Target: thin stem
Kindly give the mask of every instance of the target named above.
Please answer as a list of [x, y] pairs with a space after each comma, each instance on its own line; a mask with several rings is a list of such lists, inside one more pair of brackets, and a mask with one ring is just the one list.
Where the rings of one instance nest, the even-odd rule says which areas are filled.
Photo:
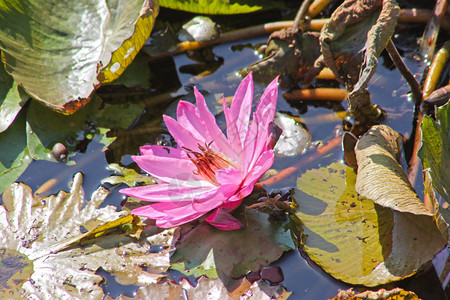
[[387, 43], [386, 49], [395, 65], [410, 86], [413, 98], [416, 104], [420, 104], [422, 100], [422, 92], [419, 85], [418, 81], [416, 79], [405, 64], [398, 52], [396, 48], [391, 39]]
[[311, 2], [313, 1], [311, 0], [304, 0], [301, 5], [294, 20], [294, 22], [292, 26], [293, 29], [298, 29], [300, 26], [307, 12]]
[[294, 164], [292, 166], [285, 169], [281, 171], [277, 174], [255, 185], [255, 188], [260, 188], [264, 185], [265, 186], [271, 186], [280, 182], [284, 180], [296, 172], [301, 168], [312, 162], [313, 162], [329, 153], [336, 148], [341, 145], [341, 137], [336, 137], [330, 141], [326, 144], [320, 147], [313, 153], [309, 156], [304, 157], [300, 159]]

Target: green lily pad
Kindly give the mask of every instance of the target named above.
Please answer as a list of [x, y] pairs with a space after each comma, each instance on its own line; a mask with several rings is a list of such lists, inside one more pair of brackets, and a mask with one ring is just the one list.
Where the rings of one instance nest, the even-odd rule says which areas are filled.
[[414, 214], [396, 211], [380, 206], [369, 200], [357, 195], [355, 188], [356, 175], [353, 169], [340, 163], [334, 163], [327, 167], [308, 171], [298, 179], [298, 189], [294, 195], [298, 205], [293, 220], [301, 246], [311, 259], [332, 276], [347, 283], [369, 286], [375, 286], [402, 279], [414, 274], [447, 244], [441, 236], [432, 216]]
[[[176, 269], [185, 274], [199, 276], [204, 275], [210, 278], [235, 278], [244, 275], [248, 272], [258, 270], [276, 260], [281, 256], [283, 252], [294, 248], [290, 233], [280, 224], [270, 223], [267, 219], [267, 215], [258, 211], [250, 210], [239, 216], [239, 218], [246, 228], [233, 231], [221, 231], [206, 223], [202, 223], [191, 230], [178, 240], [176, 253], [171, 257], [172, 269]], [[246, 241], [241, 243], [235, 241]]]
[[[424, 169], [430, 169], [430, 175], [432, 179], [432, 183], [435, 190], [449, 203], [450, 203], [450, 126], [449, 117], [450, 119], [450, 103], [447, 104], [437, 109], [436, 117], [436, 121], [429, 117], [428, 116], [424, 117], [421, 127], [423, 143], [419, 153]], [[446, 221], [450, 225], [450, 209], [440, 207], [440, 210]]]
[[139, 51], [150, 34], [154, 21], [159, 9], [158, 5], [152, 1], [101, 0], [91, 1], [57, 1], [27, 0], [23, 1], [4, 2], [0, 3], [0, 45], [7, 72], [11, 74], [15, 81], [21, 84], [28, 94], [54, 109], [69, 114], [74, 112], [87, 103], [93, 90], [102, 83], [111, 82], [119, 76], [131, 62]]
[[264, 7], [268, 6], [273, 8], [273, 3], [266, 1], [263, 4], [262, 1], [251, 0], [241, 1], [215, 0], [212, 1], [208, 0], [160, 0], [159, 3], [162, 7], [194, 13], [201, 14], [238, 14], [254, 12], [260, 10]]

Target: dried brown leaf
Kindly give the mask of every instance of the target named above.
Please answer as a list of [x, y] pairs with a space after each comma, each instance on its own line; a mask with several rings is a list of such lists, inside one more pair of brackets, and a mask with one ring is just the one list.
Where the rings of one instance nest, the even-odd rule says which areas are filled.
[[398, 161], [401, 137], [400, 135], [389, 127], [384, 125], [374, 126], [365, 134], [360, 139], [357, 144], [355, 149], [358, 166], [358, 174], [355, 186], [357, 192], [362, 196], [372, 200], [379, 205], [393, 209], [400, 212], [405, 212], [419, 215], [434, 216], [431, 212], [427, 210], [414, 191]]

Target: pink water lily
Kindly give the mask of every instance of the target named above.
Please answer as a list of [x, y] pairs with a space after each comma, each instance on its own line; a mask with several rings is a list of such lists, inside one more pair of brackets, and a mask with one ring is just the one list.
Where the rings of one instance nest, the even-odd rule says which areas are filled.
[[255, 184], [272, 165], [274, 158], [273, 149], [276, 137], [272, 121], [275, 113], [277, 98], [277, 79], [270, 83], [263, 94], [250, 122], [253, 98], [253, 85], [252, 74], [249, 74], [239, 86], [229, 108], [224, 100], [223, 108], [227, 125], [226, 137], [216, 123], [214, 116], [209, 110], [203, 96], [194, 88], [197, 106], [180, 100], [177, 111], [177, 120], [164, 115], [165, 125], [177, 143], [177, 148], [154, 145], [140, 147], [141, 155], [132, 158], [141, 168], [156, 178], [159, 184], [123, 189], [119, 192], [135, 198], [155, 203], [135, 209], [131, 213], [156, 220], [156, 226], [167, 228], [183, 224], [196, 219], [212, 211], [205, 220], [220, 230], [233, 230], [241, 228], [242, 224], [228, 213], [239, 205], [246, 196], [250, 194]]

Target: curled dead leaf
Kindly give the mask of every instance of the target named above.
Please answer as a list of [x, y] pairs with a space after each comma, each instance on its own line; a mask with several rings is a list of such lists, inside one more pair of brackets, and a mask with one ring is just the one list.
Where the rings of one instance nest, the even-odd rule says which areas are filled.
[[378, 62], [377, 58], [381, 53], [394, 32], [400, 8], [395, 0], [382, 1], [378, 0], [350, 0], [345, 2], [337, 8], [323, 28], [320, 37], [320, 43], [322, 54], [316, 61], [314, 67], [317, 72], [326, 65], [332, 70], [337, 80], [346, 85], [349, 95], [349, 106], [357, 121], [364, 123], [378, 123], [383, 117], [378, 107], [371, 104], [367, 86], [376, 69]]
[[254, 80], [265, 81], [271, 81], [275, 76], [287, 74], [296, 82], [310, 82], [316, 74], [310, 74], [310, 70], [320, 54], [318, 37], [317, 33], [311, 32], [303, 33], [297, 29], [288, 28], [273, 33], [268, 40], [264, 58], [257, 62], [239, 71], [241, 75], [245, 75], [252, 71], [254, 75]]
[[358, 167], [358, 174], [355, 186], [357, 192], [362, 196], [372, 200], [379, 205], [390, 208], [397, 211], [411, 213], [419, 215], [434, 216], [431, 212], [427, 210], [414, 191], [398, 161], [400, 153], [401, 136], [390, 127], [383, 125], [378, 126], [374, 126], [365, 134], [361, 137], [356, 146], [355, 150]]

